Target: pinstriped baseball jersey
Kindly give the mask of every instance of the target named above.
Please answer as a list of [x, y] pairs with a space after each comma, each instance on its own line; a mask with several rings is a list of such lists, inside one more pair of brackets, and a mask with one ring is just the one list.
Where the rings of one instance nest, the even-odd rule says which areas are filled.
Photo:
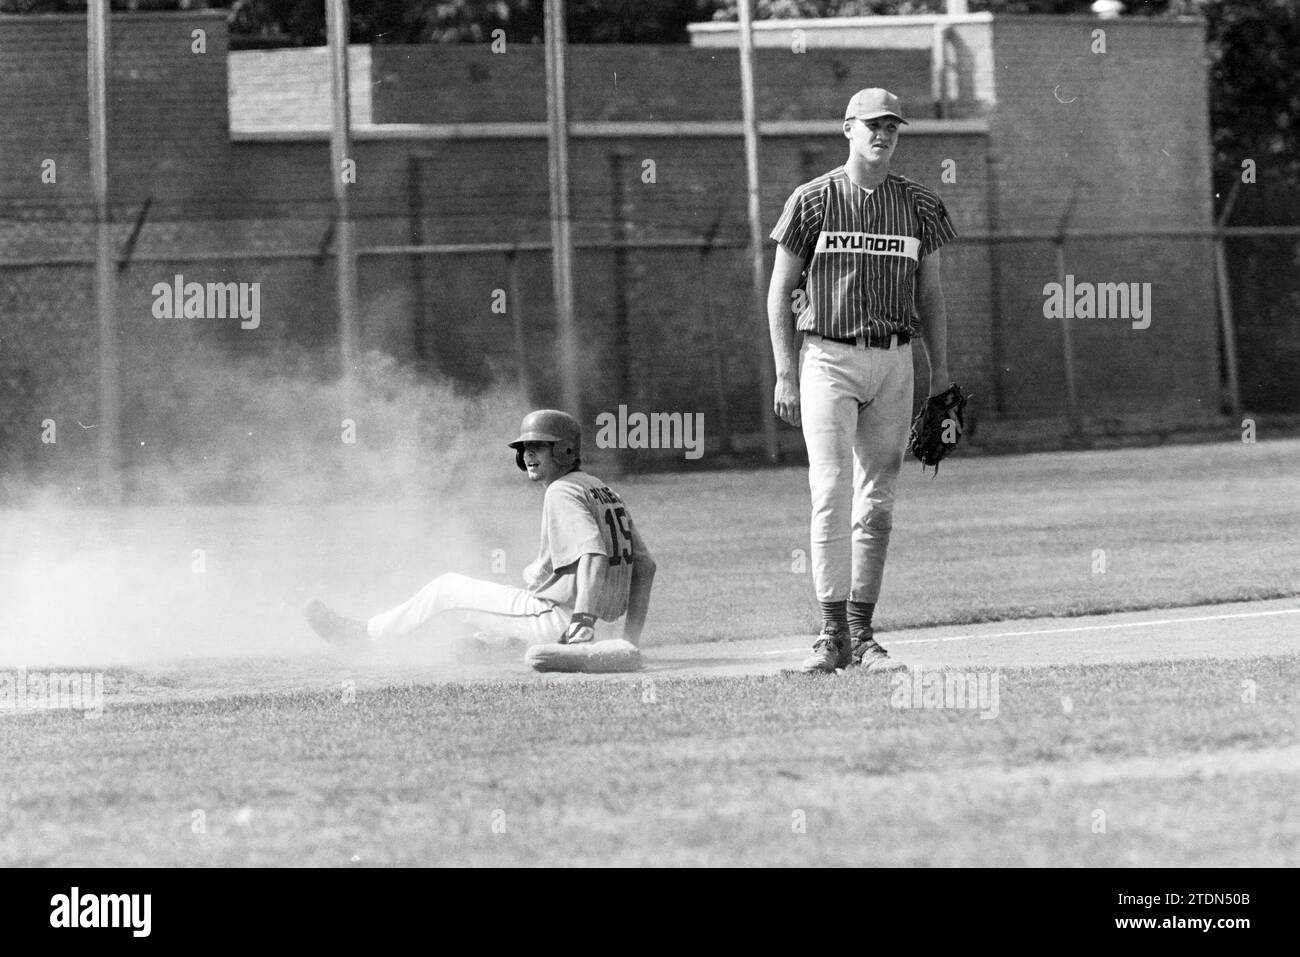
[[807, 264], [804, 284], [806, 304], [797, 317], [796, 329], [833, 337], [886, 336], [896, 332], [917, 336], [916, 279], [920, 260], [957, 237], [944, 204], [932, 190], [893, 172], [870, 192], [853, 183], [842, 166], [796, 188], [770, 236]]

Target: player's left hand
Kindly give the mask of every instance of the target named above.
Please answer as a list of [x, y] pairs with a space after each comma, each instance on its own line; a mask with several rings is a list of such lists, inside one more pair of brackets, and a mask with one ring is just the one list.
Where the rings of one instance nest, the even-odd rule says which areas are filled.
[[574, 614], [569, 625], [559, 640], [561, 644], [575, 644], [594, 641], [595, 637], [594, 626], [596, 620], [594, 615], [586, 614]]

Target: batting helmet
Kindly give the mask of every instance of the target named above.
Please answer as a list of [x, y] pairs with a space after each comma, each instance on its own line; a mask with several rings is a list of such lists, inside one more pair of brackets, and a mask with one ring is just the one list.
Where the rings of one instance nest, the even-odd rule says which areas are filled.
[[578, 421], [564, 411], [545, 409], [534, 411], [525, 416], [521, 425], [519, 437], [508, 445], [516, 451], [516, 464], [520, 470], [526, 470], [523, 455], [523, 445], [528, 442], [551, 442], [553, 455], [557, 464], [562, 467], [569, 467], [579, 459], [581, 452], [581, 428]]

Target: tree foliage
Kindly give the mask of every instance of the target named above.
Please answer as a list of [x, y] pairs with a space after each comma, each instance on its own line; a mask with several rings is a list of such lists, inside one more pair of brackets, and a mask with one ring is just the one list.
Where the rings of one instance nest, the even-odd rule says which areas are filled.
[[[350, 0], [350, 31], [352, 43], [480, 42], [491, 38], [493, 31], [502, 28], [510, 42], [542, 42], [544, 0]], [[572, 43], [686, 43], [686, 24], [710, 19], [719, 0], [566, 0], [567, 37]], [[325, 44], [325, 0], [110, 0], [113, 11], [153, 10], [224, 9], [230, 12], [232, 47], [312, 46]], [[87, 0], [0, 0], [0, 13], [64, 13], [85, 11]]]
[[[354, 43], [482, 42], [500, 28], [510, 42], [542, 42], [544, 0], [351, 0], [351, 38]], [[568, 0], [566, 7], [566, 34], [571, 43], [686, 43], [688, 23], [710, 18], [717, 0]], [[324, 42], [324, 0], [214, 0], [212, 6], [231, 8], [232, 40], [238, 45], [285, 43], [312, 45]]]
[[1236, 0], [1202, 0], [1187, 5], [1207, 17], [1212, 138], [1215, 157], [1216, 185], [1222, 187], [1241, 175], [1243, 160], [1253, 159], [1261, 172], [1260, 178], [1300, 183], [1300, 35], [1300, 0], [1258, 0], [1247, 5]]
[[[759, 19], [774, 19], [844, 17], [941, 13], [946, 11], [946, 0], [753, 0], [754, 18]], [[991, 12], [1026, 14], [1044, 14], [1087, 13], [1091, 0], [969, 0], [968, 9], [972, 12]], [[738, 0], [721, 0], [714, 15], [715, 20], [735, 21], [738, 17]], [[1163, 8], [1167, 0], [1158, 0], [1154, 3], [1138, 3], [1143, 7], [1157, 5]]]

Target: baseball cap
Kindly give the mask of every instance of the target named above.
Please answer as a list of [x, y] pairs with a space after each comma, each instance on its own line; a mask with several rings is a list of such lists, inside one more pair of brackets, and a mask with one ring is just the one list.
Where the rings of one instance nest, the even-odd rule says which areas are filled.
[[901, 113], [901, 104], [898, 97], [886, 90], [879, 88], [869, 88], [858, 91], [851, 99], [845, 113], [845, 119], [857, 119], [868, 120], [886, 116], [893, 116], [902, 124], [907, 124]]

